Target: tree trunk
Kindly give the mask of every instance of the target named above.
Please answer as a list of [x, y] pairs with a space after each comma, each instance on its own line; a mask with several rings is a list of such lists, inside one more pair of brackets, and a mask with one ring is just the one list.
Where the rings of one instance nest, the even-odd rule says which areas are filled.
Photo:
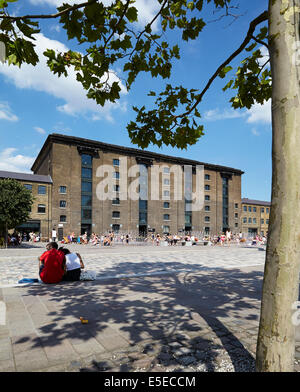
[[272, 155], [272, 200], [263, 287], [261, 313], [257, 349], [256, 366], [258, 371], [282, 372], [294, 370], [295, 338], [295, 327], [292, 322], [292, 305], [298, 299], [300, 244], [300, 116], [300, 105], [299, 82], [300, 67], [297, 63], [296, 47], [299, 40], [299, 22], [300, 0], [269, 0], [269, 43], [272, 77], [272, 126], [273, 132]]

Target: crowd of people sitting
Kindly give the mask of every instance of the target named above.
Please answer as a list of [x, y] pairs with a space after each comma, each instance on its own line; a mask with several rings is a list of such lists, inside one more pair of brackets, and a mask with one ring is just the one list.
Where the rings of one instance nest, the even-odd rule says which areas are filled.
[[[217, 245], [221, 246], [226, 245], [245, 243], [249, 245], [259, 245], [266, 244], [267, 240], [267, 236], [257, 235], [248, 237], [241, 233], [232, 234], [229, 230], [224, 233], [221, 233], [217, 235], [209, 235], [202, 233], [188, 234], [178, 233], [173, 235], [169, 234], [150, 233], [146, 236], [141, 236], [137, 233], [114, 233], [113, 231], [103, 234], [98, 234], [94, 232], [90, 235], [86, 232], [81, 235], [77, 235], [73, 232], [66, 236], [65, 236], [60, 240], [61, 244], [79, 244], [95, 246], [110, 246], [114, 244], [125, 244], [123, 245], [142, 243], [156, 245], [156, 246], [163, 245], [173, 246], [180, 245], [193, 245], [202, 244], [210, 246]], [[41, 240], [40, 234], [32, 232], [28, 233], [15, 233], [8, 235], [8, 245], [13, 246], [17, 246], [24, 242], [40, 242]], [[56, 236], [52, 237], [50, 240], [54, 242], [57, 240]]]

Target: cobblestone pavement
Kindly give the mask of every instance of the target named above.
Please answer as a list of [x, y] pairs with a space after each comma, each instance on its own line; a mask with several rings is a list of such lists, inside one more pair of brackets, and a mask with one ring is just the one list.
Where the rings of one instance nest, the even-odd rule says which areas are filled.
[[[79, 248], [88, 269], [97, 271], [97, 281], [62, 283], [55, 285], [34, 284], [21, 286], [16, 284], [19, 275], [26, 277], [36, 277], [36, 258], [44, 248], [20, 249], [0, 251], [0, 270], [1, 278], [0, 299], [5, 305], [5, 319], [0, 313], [0, 371], [10, 371], [125, 372], [145, 371], [150, 372], [220, 372], [254, 371], [254, 358], [258, 328], [262, 279], [265, 253], [256, 248], [222, 247], [209, 248], [203, 247], [184, 248], [154, 247], [118, 247], [106, 249], [73, 246], [75, 251]], [[80, 317], [88, 319], [88, 324], [81, 324]], [[295, 371], [299, 370], [299, 364], [295, 361]]]
[[[132, 277], [132, 276], [160, 274], [183, 271], [188, 272], [203, 270], [206, 268], [233, 268], [247, 266], [258, 266], [264, 264], [265, 252], [263, 248], [234, 246], [226, 247], [217, 246], [213, 247], [199, 246], [187, 247], [175, 246], [177, 247], [138, 246], [117, 245], [111, 248], [77, 245], [66, 245], [70, 250], [78, 252], [81, 254], [87, 270], [91, 270], [97, 272], [97, 279], [105, 279], [111, 277]], [[16, 249], [0, 250], [0, 287], [17, 284], [18, 280], [22, 278], [38, 278], [38, 265], [37, 258], [45, 249], [45, 244], [41, 244], [27, 249]]]

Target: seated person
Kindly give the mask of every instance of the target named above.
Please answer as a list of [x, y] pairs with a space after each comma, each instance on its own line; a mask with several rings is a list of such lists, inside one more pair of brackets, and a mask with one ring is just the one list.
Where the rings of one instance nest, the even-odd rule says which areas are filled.
[[57, 250], [58, 246], [56, 242], [51, 242], [46, 245], [46, 251], [39, 258], [39, 273], [41, 280], [45, 283], [57, 283], [61, 281], [65, 272], [65, 256], [63, 252]]
[[58, 249], [65, 254], [65, 266], [66, 271], [64, 276], [63, 277], [63, 281], [79, 281], [80, 279], [81, 269], [84, 269], [84, 265], [81, 257], [79, 253], [72, 253], [67, 249], [62, 247]]

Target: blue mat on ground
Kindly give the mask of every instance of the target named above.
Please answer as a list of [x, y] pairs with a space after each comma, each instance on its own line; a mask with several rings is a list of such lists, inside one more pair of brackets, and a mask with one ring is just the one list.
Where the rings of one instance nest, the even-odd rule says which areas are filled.
[[39, 281], [38, 279], [32, 278], [24, 278], [18, 281], [19, 284], [24, 283], [38, 283]]

